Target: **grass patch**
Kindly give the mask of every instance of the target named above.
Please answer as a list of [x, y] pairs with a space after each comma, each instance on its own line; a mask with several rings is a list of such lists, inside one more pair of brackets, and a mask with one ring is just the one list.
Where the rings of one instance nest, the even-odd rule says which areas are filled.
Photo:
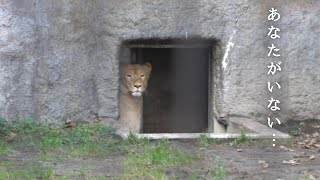
[[84, 178], [86, 175], [86, 170], [84, 166], [82, 165], [79, 170], [79, 176]]
[[6, 136], [10, 134], [11, 130], [10, 122], [9, 124], [5, 119], [0, 116], [0, 156], [8, 153], [10, 149], [9, 145], [6, 141]]
[[205, 134], [201, 134], [197, 139], [197, 141], [198, 141], [200, 145], [205, 146], [209, 146], [209, 145], [211, 141], [211, 140], [209, 136]]
[[215, 157], [214, 160], [211, 160], [214, 164], [213, 168], [211, 168], [206, 171], [199, 171], [191, 172], [187, 178], [189, 180], [207, 179], [219, 180], [223, 180], [226, 179], [227, 175], [227, 168], [223, 165], [221, 163], [218, 157]]
[[246, 135], [245, 131], [243, 130], [245, 129], [241, 129], [240, 136], [233, 141], [232, 145], [236, 145], [237, 146], [242, 143], [250, 143], [252, 142], [252, 138]]
[[[152, 141], [147, 138], [138, 138], [135, 134], [130, 134], [126, 140], [118, 140], [113, 137], [114, 130], [108, 126], [103, 125], [81, 124], [67, 130], [60, 127], [49, 125], [42, 125], [35, 123], [31, 118], [26, 120], [13, 123], [6, 123], [6, 129], [1, 132], [13, 132], [17, 134], [16, 139], [12, 142], [0, 141], [0, 155], [5, 154], [11, 150], [23, 150], [20, 152], [27, 153], [32, 152], [32, 157], [36, 151], [35, 162], [42, 161], [48, 161], [73, 157], [93, 157], [104, 158], [110, 155], [110, 153], [123, 153], [124, 163], [124, 173], [121, 178], [128, 179], [139, 179], [143, 178], [156, 179], [166, 179], [173, 175], [168, 172], [173, 168], [189, 164], [194, 159], [198, 157], [196, 153], [192, 152], [182, 152], [171, 144], [169, 140], [165, 139], [157, 141]], [[52, 167], [41, 167], [38, 163], [26, 165], [27, 164], [11, 164], [3, 161], [0, 170], [0, 179], [65, 179], [73, 177], [83, 179], [89, 176], [83, 167], [79, 168], [77, 173], [61, 177], [57, 175]], [[205, 136], [198, 138], [204, 144], [214, 143], [215, 141]], [[95, 179], [105, 179], [105, 177], [95, 177]]]
[[64, 145], [66, 152], [74, 157], [106, 157], [110, 152], [114, 152], [118, 150], [118, 145], [121, 143], [111, 137], [113, 132], [113, 130], [109, 127], [101, 125], [82, 125], [69, 132], [63, 132], [63, 140], [62, 144], [58, 144], [61, 146]]
[[127, 145], [144, 146], [149, 144], [150, 143], [150, 139], [146, 138], [147, 137], [142, 138], [138, 138], [136, 134], [130, 133], [126, 140], [125, 141], [125, 142]]
[[48, 179], [46, 180], [56, 179], [55, 176], [55, 172], [53, 168], [51, 167], [47, 167], [42, 169], [41, 168], [40, 175], [41, 179]]
[[218, 158], [215, 158], [215, 164], [214, 175], [213, 179], [218, 180], [223, 180], [225, 179], [227, 175], [227, 171], [226, 167], [222, 165]]
[[201, 176], [197, 173], [193, 172], [188, 176], [188, 178], [186, 179], [191, 180], [196, 180], [200, 179]]
[[[107, 178], [103, 176], [94, 176], [96, 177], [91, 177], [90, 180], [107, 180]], [[112, 180], [115, 178], [110, 177], [108, 179]]]
[[23, 179], [44, 179], [46, 180], [57, 179], [54, 171], [52, 167], [40, 167], [40, 165], [38, 164], [28, 164], [24, 166], [21, 167], [10, 164], [11, 165], [6, 165], [6, 168], [0, 170], [0, 179], [12, 180]]
[[0, 179], [12, 180], [21, 179], [37, 179], [37, 175], [29, 169], [14, 169], [10, 170], [6, 169], [4, 170], [0, 170]]
[[231, 140], [225, 139], [210, 138], [207, 134], [202, 134], [196, 139], [200, 146], [208, 147], [209, 145], [213, 144], [218, 145], [216, 144], [221, 144], [229, 142]]
[[146, 151], [144, 153], [143, 159], [149, 164], [165, 166], [171, 165], [184, 164], [190, 161], [187, 155], [174, 148], [168, 145], [168, 144], [161, 143], [153, 147], [152, 147]]
[[5, 119], [0, 116], [0, 137], [3, 137], [9, 134], [10, 132], [10, 125]]
[[127, 139], [119, 141], [121, 142], [117, 144], [117, 151], [123, 155], [132, 154], [139, 150], [140, 149], [142, 149], [151, 144], [151, 140], [147, 138], [138, 138], [137, 135], [130, 133]]
[[76, 126], [78, 127], [71, 129], [73, 130], [66, 131], [60, 128], [55, 128], [48, 126], [43, 126], [39, 128], [40, 142], [40, 147], [46, 149], [51, 149], [60, 148], [65, 145], [72, 145], [72, 146], [89, 144], [91, 146], [107, 140], [110, 139], [106, 136], [111, 136], [112, 132], [112, 130], [110, 127], [102, 125], [97, 125], [83, 124], [83, 125]]
[[189, 163], [193, 157], [190, 153], [182, 152], [175, 148], [171, 146], [168, 142], [164, 141], [159, 142], [154, 144], [150, 144], [140, 151], [136, 151], [136, 152], [132, 154], [127, 156], [126, 160], [124, 162], [124, 171], [125, 169], [124, 177], [125, 179], [140, 178], [162, 179], [166, 179], [165, 169], [170, 167], [183, 165]]
[[[30, 146], [34, 148], [40, 152], [40, 158], [46, 160], [50, 159], [50, 151], [58, 151], [66, 156], [69, 155], [80, 157], [86, 156], [87, 157], [96, 157], [94, 156], [105, 157], [110, 152], [115, 152], [122, 148], [120, 145], [121, 143], [113, 138], [112, 137], [114, 131], [115, 130], [108, 126], [99, 124], [94, 125], [92, 124], [81, 124], [73, 128], [65, 129], [50, 125], [40, 125], [36, 123], [31, 119], [27, 119], [18, 122], [10, 123], [0, 119], [0, 124], [5, 125], [0, 127], [0, 132], [3, 133], [13, 132], [17, 134], [17, 139], [12, 143], [10, 143], [10, 147], [12, 146], [16, 148], [24, 148]], [[5, 154], [9, 151], [9, 144], [4, 141], [5, 140], [0, 139], [0, 155]]]
[[8, 153], [10, 149], [8, 144], [0, 139], [0, 156]]
[[111, 140], [107, 141], [91, 141], [84, 143], [77, 144], [75, 145], [69, 144], [67, 148], [66, 149], [67, 154], [71, 155], [73, 157], [99, 157], [103, 158], [108, 156], [109, 153], [113, 150], [117, 151], [119, 143], [118, 141], [114, 140]]
[[5, 160], [0, 162], [0, 166], [11, 167], [9, 166], [13, 166], [16, 164], [14, 162]]

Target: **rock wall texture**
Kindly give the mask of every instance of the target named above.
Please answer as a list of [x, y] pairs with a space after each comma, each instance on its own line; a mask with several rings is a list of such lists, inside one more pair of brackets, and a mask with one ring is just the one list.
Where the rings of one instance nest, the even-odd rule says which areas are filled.
[[[265, 122], [270, 111], [267, 107], [270, 97], [279, 98], [281, 111], [277, 117], [288, 120], [320, 119], [320, 44], [319, 40], [320, 28], [320, 1], [310, 0], [301, 1], [297, 0], [265, 0], [261, 1], [239, 0], [230, 1], [216, 0], [175, 0], [171, 1], [161, 0], [153, 1], [139, 0], [0, 0], [0, 115], [9, 120], [14, 120], [31, 117], [37, 120], [58, 122], [67, 118], [78, 119], [92, 119], [100, 117], [115, 121], [118, 117], [118, 67], [122, 43], [127, 40], [153, 38], [163, 39], [200, 37], [207, 39], [217, 39], [223, 55], [221, 59], [223, 66], [217, 68], [221, 69], [221, 85], [218, 90], [219, 94], [216, 104], [226, 114], [237, 116], [244, 116]], [[282, 61], [282, 71], [273, 76], [267, 75], [269, 62]], [[281, 39], [273, 40], [266, 35], [271, 25], [279, 27]], [[266, 20], [271, 7], [277, 8], [282, 18], [276, 22]], [[266, 57], [272, 42], [280, 49], [281, 58]], [[281, 83], [281, 90], [274, 89], [272, 95], [266, 86], [268, 81]]]

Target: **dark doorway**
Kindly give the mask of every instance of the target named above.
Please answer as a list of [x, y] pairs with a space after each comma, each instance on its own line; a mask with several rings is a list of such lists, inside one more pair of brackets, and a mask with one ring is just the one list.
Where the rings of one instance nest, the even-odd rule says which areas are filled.
[[208, 127], [208, 80], [209, 70], [210, 48], [132, 48], [133, 60], [137, 63], [151, 62], [153, 68], [147, 92], [144, 97], [143, 124], [143, 133], [194, 133], [205, 132]]

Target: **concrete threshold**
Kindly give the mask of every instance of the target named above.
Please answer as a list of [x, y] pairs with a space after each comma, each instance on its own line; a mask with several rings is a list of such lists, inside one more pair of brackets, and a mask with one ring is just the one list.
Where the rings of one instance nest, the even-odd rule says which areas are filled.
[[[133, 133], [139, 138], [162, 139], [191, 139], [198, 138], [203, 135], [209, 138], [222, 139], [228, 139], [237, 138], [243, 135], [240, 130], [243, 130], [243, 133], [248, 137], [255, 139], [278, 138], [290, 138], [290, 135], [286, 134], [262, 124], [256, 121], [246, 118], [236, 118], [232, 117], [234, 118], [230, 118], [228, 127], [225, 129], [225, 133]], [[121, 128], [116, 131], [116, 134], [125, 139], [131, 134], [127, 128]]]
[[[164, 138], [167, 139], [191, 139], [198, 138], [202, 135], [209, 137], [207, 138], [222, 139], [226, 139], [237, 138], [241, 136], [241, 134], [237, 133], [238, 134], [228, 133], [159, 133], [153, 134], [149, 133], [151, 134], [134, 134], [139, 138], [162, 139]], [[289, 134], [285, 134], [280, 132], [279, 133], [272, 135], [274, 134], [266, 133], [251, 133], [245, 134], [246, 136], [251, 138], [254, 139], [275, 138], [290, 138]], [[129, 133], [116, 133], [120, 136], [125, 139], [131, 134]]]

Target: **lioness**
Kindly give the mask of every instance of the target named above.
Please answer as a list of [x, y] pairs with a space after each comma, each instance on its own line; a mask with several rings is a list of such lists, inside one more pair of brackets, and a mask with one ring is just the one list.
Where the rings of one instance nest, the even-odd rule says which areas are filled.
[[120, 123], [124, 126], [128, 128], [131, 132], [138, 133], [141, 131], [142, 123], [143, 101], [143, 97], [142, 96], [148, 85], [148, 81], [152, 68], [151, 63], [146, 63], [142, 65], [136, 64], [125, 64], [120, 67]]

